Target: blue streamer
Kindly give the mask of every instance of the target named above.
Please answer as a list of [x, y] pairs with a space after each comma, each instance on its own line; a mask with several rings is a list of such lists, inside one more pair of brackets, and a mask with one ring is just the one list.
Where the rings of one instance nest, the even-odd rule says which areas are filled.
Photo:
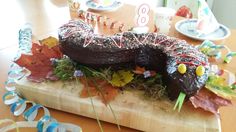
[[[8, 79], [5, 83], [5, 89], [8, 91], [2, 96], [3, 102], [7, 105], [11, 105], [10, 110], [15, 116], [19, 116], [20, 115], [24, 112], [23, 117], [29, 122], [20, 122], [18, 123], [22, 125], [18, 125], [14, 126], [18, 131], [18, 127], [36, 127], [38, 131], [38, 132], [42, 132], [46, 131], [49, 132], [53, 131], [57, 128], [59, 128], [59, 132], [63, 132], [67, 130], [74, 132], [82, 132], [82, 129], [78, 126], [72, 124], [62, 123], [57, 122], [55, 119], [50, 116], [49, 110], [45, 107], [39, 104], [29, 101], [24, 100], [26, 99], [22, 99], [16, 91], [13, 91], [16, 89], [15, 85], [15, 81], [25, 76], [24, 70], [25, 69], [21, 67], [14, 63], [10, 65], [10, 70], [8, 73]], [[30, 53], [31, 51], [32, 44], [31, 40], [32, 34], [32, 29], [30, 24], [26, 24], [20, 29], [19, 34], [19, 48], [18, 55], [15, 59], [20, 56], [21, 53]], [[37, 122], [33, 121], [37, 115], [40, 108], [44, 109], [44, 116], [40, 118], [41, 119]], [[12, 128], [12, 124], [1, 129], [0, 130], [11, 130]], [[29, 102], [33, 105], [27, 110], [26, 111], [26, 107]]]
[[31, 37], [32, 39], [32, 29], [31, 24], [28, 23], [24, 25], [19, 31], [19, 39], [18, 37], [19, 43], [19, 48], [21, 53], [29, 53], [31, 52], [32, 44]]
[[20, 99], [19, 101], [12, 104], [10, 108], [10, 110], [14, 115], [14, 111], [15, 112], [17, 107], [25, 103], [25, 100], [24, 99]]
[[[5, 93], [2, 98], [4, 103], [7, 105], [10, 105], [16, 102], [18, 102], [18, 101], [20, 98], [17, 93], [18, 92], [13, 91], [9, 91]], [[13, 98], [8, 99], [6, 98], [11, 97]]]
[[37, 125], [37, 131], [39, 132], [43, 132], [44, 124], [47, 122], [52, 122], [50, 121], [56, 122], [56, 120], [50, 116], [48, 115], [43, 116], [38, 122]]
[[59, 127], [59, 123], [55, 122], [51, 122], [53, 123], [49, 123], [51, 124], [47, 127], [46, 132], [52, 132], [57, 128]]
[[44, 115], [50, 115], [50, 114], [48, 110], [48, 109], [43, 106], [39, 104], [37, 104], [33, 106], [26, 111], [24, 112], [23, 116], [26, 120], [31, 121], [33, 121], [37, 115], [38, 111], [38, 109], [43, 108], [44, 112]]

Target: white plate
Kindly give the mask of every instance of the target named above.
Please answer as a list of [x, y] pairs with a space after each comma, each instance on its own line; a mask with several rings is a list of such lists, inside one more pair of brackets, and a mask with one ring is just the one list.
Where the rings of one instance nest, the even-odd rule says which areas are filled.
[[197, 19], [185, 19], [180, 21], [175, 24], [175, 29], [182, 34], [194, 39], [201, 40], [209, 40], [213, 41], [220, 40], [227, 38], [231, 34], [229, 29], [225, 26], [221, 24], [220, 23], [220, 27], [215, 31], [209, 34], [205, 34], [199, 35], [198, 32], [197, 33], [195, 26], [196, 28]]
[[96, 3], [95, 3], [91, 0], [90, 0], [86, 2], [87, 7], [94, 10], [101, 11], [113, 11], [117, 9], [122, 6], [122, 2], [118, 1], [114, 1], [113, 4], [109, 5], [110, 6], [105, 6], [99, 5]]

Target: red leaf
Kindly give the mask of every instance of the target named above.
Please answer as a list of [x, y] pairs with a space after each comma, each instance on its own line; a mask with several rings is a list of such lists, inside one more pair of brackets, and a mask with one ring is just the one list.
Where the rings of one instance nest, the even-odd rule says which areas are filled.
[[54, 46], [55, 47], [50, 48], [46, 45], [40, 45], [36, 43], [33, 43], [32, 48], [32, 54], [38, 53], [42, 53], [43, 54], [48, 58], [61, 58], [63, 54], [62, 54], [58, 45]]
[[49, 73], [53, 70], [53, 68], [51, 64], [50, 58], [60, 58], [62, 57], [62, 53], [60, 51], [58, 46], [50, 48], [49, 48], [45, 45], [42, 46], [35, 43], [33, 43], [32, 46], [32, 55], [28, 55], [22, 54], [19, 59], [18, 59], [14, 62], [17, 63], [19, 66], [27, 68], [31, 73], [28, 77], [28, 79], [34, 82], [41, 82], [47, 78]]
[[193, 96], [189, 99], [195, 108], [199, 108], [198, 107], [210, 112], [214, 113], [214, 114], [218, 115], [218, 111], [219, 107], [223, 106], [227, 106], [232, 104], [231, 101], [218, 96], [212, 92], [204, 88], [200, 90], [197, 94]]

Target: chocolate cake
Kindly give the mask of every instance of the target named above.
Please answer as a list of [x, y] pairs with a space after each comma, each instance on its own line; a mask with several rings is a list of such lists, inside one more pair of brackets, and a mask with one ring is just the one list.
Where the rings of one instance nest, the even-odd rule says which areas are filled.
[[[94, 34], [93, 28], [81, 20], [73, 20], [59, 28], [59, 40], [62, 52], [69, 57], [79, 63], [95, 68], [100, 68], [110, 66], [123, 66], [130, 65], [132, 66], [137, 65], [148, 69], [157, 71], [163, 75], [163, 79], [167, 87], [168, 92], [170, 99], [176, 99], [181, 91], [189, 97], [195, 94], [199, 89], [203, 87], [208, 77], [209, 69], [209, 65], [207, 57], [199, 51], [194, 47], [190, 45], [183, 40], [156, 33], [146, 33], [138, 34], [131, 32], [127, 32], [119, 33], [109, 36], [105, 36], [98, 34]], [[196, 68], [199, 66], [203, 66], [205, 69], [204, 74], [200, 76], [196, 74]], [[183, 74], [178, 71], [179, 64], [185, 64], [188, 70]]]

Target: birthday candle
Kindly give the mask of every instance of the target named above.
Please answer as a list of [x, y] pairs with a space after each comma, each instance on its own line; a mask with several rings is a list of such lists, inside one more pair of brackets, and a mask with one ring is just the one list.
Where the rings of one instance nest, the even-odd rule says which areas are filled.
[[137, 24], [139, 27], [146, 26], [147, 25], [149, 21], [149, 17], [148, 12], [149, 14], [150, 9], [149, 5], [145, 4], [141, 4], [138, 8], [137, 15], [138, 16], [137, 20]]
[[148, 29], [147, 25], [149, 21], [149, 17], [148, 12], [149, 14], [150, 9], [149, 5], [145, 3], [142, 3], [141, 5], [137, 7], [136, 12], [135, 21], [136, 27], [133, 28], [133, 31], [137, 33], [144, 33], [148, 32], [148, 31], [149, 27]]

